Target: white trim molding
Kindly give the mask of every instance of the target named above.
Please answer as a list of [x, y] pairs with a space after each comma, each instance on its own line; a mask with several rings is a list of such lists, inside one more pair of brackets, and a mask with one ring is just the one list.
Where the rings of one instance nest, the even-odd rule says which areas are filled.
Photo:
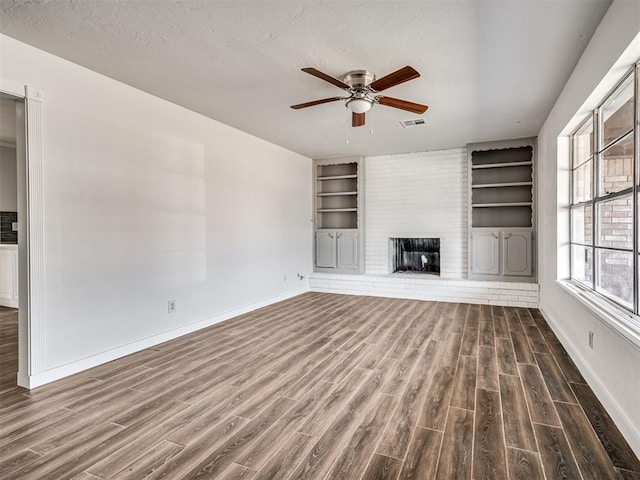
[[586, 289], [581, 289], [572, 282], [567, 280], [556, 280], [557, 284], [572, 295], [584, 306], [588, 309], [607, 326], [631, 343], [640, 348], [640, 323], [635, 315], [630, 312], [623, 312], [621, 308], [603, 298], [599, 298], [596, 292]]
[[25, 98], [36, 101], [41, 102], [42, 102], [43, 96], [42, 91], [41, 91], [27, 85], [23, 88], [25, 88]]
[[16, 97], [23, 98], [25, 97], [26, 86], [23, 84], [17, 82], [2, 78], [0, 78], [0, 92], [6, 93], [12, 95]]
[[28, 362], [29, 376], [37, 375], [45, 370], [45, 337], [44, 282], [43, 194], [42, 118], [42, 92], [29, 86], [25, 86], [26, 133], [27, 143], [26, 155], [27, 192], [27, 209], [26, 214], [27, 228], [28, 302], [29, 361]]
[[19, 386], [30, 388], [31, 378], [42, 373], [45, 368], [44, 358], [45, 352], [44, 267], [43, 210], [43, 189], [42, 106], [43, 92], [36, 88], [6, 79], [0, 78], [0, 91], [24, 100], [25, 124], [25, 179], [23, 187], [26, 195], [26, 207], [21, 213], [20, 223], [26, 225], [20, 242], [26, 242], [26, 248], [19, 250], [25, 253], [26, 258], [18, 260], [26, 265], [26, 279], [21, 279], [18, 350], [19, 358], [19, 368], [17, 380]]

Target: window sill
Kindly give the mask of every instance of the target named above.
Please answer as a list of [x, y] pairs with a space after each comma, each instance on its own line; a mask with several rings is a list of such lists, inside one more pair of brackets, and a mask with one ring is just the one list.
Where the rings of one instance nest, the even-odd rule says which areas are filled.
[[582, 304], [593, 313], [607, 325], [634, 345], [640, 348], [640, 317], [637, 316], [616, 306], [598, 295], [594, 292], [582, 288], [573, 282], [566, 280], [556, 280], [556, 283], [572, 295]]

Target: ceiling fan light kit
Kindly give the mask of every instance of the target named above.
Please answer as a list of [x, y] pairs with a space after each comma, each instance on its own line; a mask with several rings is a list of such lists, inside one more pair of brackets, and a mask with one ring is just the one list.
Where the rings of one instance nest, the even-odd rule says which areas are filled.
[[332, 97], [290, 106], [294, 109], [299, 109], [340, 100], [345, 100], [345, 107], [352, 112], [352, 127], [365, 126], [365, 113], [369, 111], [375, 103], [419, 114], [424, 113], [428, 106], [376, 94], [381, 91], [419, 77], [419, 73], [409, 65], [377, 80], [375, 74], [366, 70], [355, 70], [345, 74], [342, 81], [313, 68], [302, 68], [304, 72], [317, 77], [344, 90], [350, 96], [344, 97]]
[[373, 100], [366, 98], [351, 98], [346, 101], [345, 106], [350, 110], [355, 113], [365, 113], [372, 108]]

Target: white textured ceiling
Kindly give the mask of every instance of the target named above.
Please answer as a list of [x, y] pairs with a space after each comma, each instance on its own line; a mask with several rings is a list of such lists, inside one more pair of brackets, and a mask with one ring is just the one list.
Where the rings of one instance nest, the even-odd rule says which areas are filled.
[[[52, 0], [0, 0], [0, 31], [8, 35], [237, 128], [313, 158], [358, 154], [369, 155], [413, 152], [461, 146], [471, 142], [536, 135], [583, 50], [609, 5], [611, 0], [393, 1], [178, 1]], [[429, 105], [427, 126], [404, 129], [398, 121], [416, 118], [415, 114], [377, 105], [367, 115], [366, 127], [350, 128], [350, 114], [339, 101], [294, 112], [289, 105], [342, 94], [342, 90], [300, 71], [301, 67], [314, 67], [338, 78], [352, 69], [366, 68], [381, 76], [409, 64], [423, 75], [418, 79], [385, 91], [387, 95]]]

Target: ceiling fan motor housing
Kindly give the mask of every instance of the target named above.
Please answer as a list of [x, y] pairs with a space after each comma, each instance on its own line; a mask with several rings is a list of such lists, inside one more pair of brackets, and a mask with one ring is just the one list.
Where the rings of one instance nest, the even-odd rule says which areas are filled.
[[353, 88], [363, 88], [371, 83], [376, 80], [375, 74], [367, 70], [355, 70], [347, 73], [343, 78], [344, 83], [348, 85]]
[[370, 110], [375, 100], [371, 95], [374, 91], [367, 86], [376, 79], [375, 74], [367, 70], [355, 70], [347, 73], [343, 78], [344, 83], [350, 86], [350, 90], [351, 96], [345, 101], [345, 107], [355, 113], [359, 114], [364, 113]]

